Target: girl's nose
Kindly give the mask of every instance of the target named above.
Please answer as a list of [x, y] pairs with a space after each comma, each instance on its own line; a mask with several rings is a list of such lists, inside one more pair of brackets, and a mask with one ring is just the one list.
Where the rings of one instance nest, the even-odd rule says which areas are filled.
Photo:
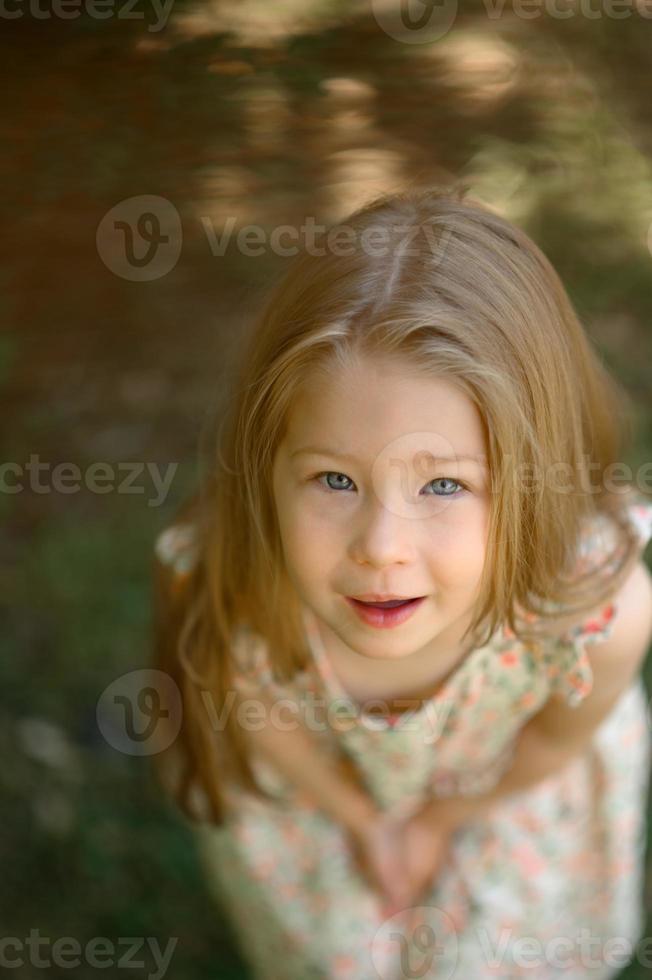
[[378, 505], [367, 518], [363, 527], [357, 527], [349, 548], [350, 555], [357, 564], [368, 564], [376, 568], [381, 568], [394, 564], [407, 564], [413, 562], [416, 556], [415, 539], [415, 522], [392, 513], [384, 505]]

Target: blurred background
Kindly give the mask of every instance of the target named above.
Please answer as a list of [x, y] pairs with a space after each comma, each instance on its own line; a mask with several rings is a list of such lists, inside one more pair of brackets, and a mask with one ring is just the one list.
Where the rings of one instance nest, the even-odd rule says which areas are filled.
[[[0, 912], [6, 935], [74, 936], [83, 945], [92, 937], [178, 937], [168, 975], [178, 980], [248, 976], [222, 915], [207, 895], [189, 833], [157, 789], [147, 761], [116, 751], [96, 722], [97, 701], [107, 684], [148, 662], [150, 571], [153, 542], [198, 480], [198, 439], [219, 400], [224, 371], [267, 291], [292, 259], [268, 244], [275, 227], [337, 221], [377, 193], [462, 177], [475, 194], [526, 229], [555, 264], [593, 341], [633, 398], [639, 420], [632, 466], [652, 459], [651, 371], [652, 337], [652, 101], [648, 98], [652, 5], [570, 0], [564, 5], [445, 1], [425, 29], [401, 22], [395, 0], [237, 0], [147, 2], [7, 0], [0, 14], [0, 52], [4, 68], [1, 185], [6, 193], [2, 244], [0, 374], [4, 412], [1, 509], [3, 646], [0, 680], [5, 706], [0, 722], [4, 831], [0, 839], [3, 884]], [[263, 229], [267, 245], [238, 248], [236, 234], [250, 224]], [[20, 980], [43, 972], [26, 963], [12, 972]], [[143, 977], [144, 969], [124, 964], [118, 975]], [[633, 980], [646, 974], [636, 963], [621, 975]], [[652, 866], [648, 857], [647, 908], [652, 907]], [[94, 977], [97, 970], [83, 963], [75, 976]], [[48, 976], [70, 976], [70, 970], [52, 967]]]

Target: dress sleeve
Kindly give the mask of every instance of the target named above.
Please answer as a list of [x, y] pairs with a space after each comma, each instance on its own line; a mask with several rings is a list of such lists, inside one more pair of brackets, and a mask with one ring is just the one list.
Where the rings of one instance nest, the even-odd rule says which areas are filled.
[[[156, 557], [171, 574], [170, 588], [175, 592], [181, 591], [186, 580], [196, 564], [199, 552], [196, 527], [191, 523], [178, 523], [168, 527], [161, 532], [156, 539], [154, 549]], [[241, 678], [250, 688], [252, 684], [257, 688], [273, 686], [273, 676], [265, 641], [246, 625], [242, 624], [235, 629], [232, 650], [236, 678]]]
[[275, 688], [275, 684], [266, 641], [252, 630], [248, 625], [240, 625], [235, 634], [232, 651], [235, 662], [236, 678], [242, 680], [248, 687], [252, 685], [256, 688]]
[[608, 639], [611, 634], [616, 613], [616, 604], [610, 603], [601, 610], [597, 617], [590, 619], [568, 631], [557, 640], [557, 656], [552, 675], [552, 692], [558, 694], [572, 707], [578, 706], [591, 691], [593, 686], [593, 674], [585, 644], [599, 642]]
[[154, 547], [155, 556], [159, 561], [172, 575], [172, 587], [177, 590], [182, 586], [197, 562], [198, 556], [198, 547], [196, 527], [192, 524], [182, 523], [170, 526], [162, 531], [156, 539]]
[[[552, 693], [560, 694], [570, 707], [578, 706], [591, 691], [593, 684], [593, 675], [586, 647], [589, 644], [606, 640], [611, 636], [614, 622], [618, 613], [617, 603], [610, 602], [601, 609], [598, 614], [569, 630], [557, 639], [557, 649], [555, 658], [549, 669], [552, 682], [551, 687]], [[638, 537], [641, 556], [652, 535], [652, 502], [642, 500], [629, 506], [629, 517]], [[591, 536], [585, 546], [583, 553], [588, 556], [591, 551], [591, 545], [595, 546], [599, 539]]]

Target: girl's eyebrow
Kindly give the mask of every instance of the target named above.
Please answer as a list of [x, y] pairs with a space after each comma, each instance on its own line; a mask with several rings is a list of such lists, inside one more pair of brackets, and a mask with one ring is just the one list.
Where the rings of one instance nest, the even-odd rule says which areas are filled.
[[[326, 456], [343, 460], [349, 463], [357, 463], [356, 457], [349, 454], [339, 453], [330, 449], [308, 446], [296, 450], [290, 454], [290, 458], [305, 454], [308, 455], [315, 455]], [[471, 455], [462, 454], [457, 456], [431, 456], [434, 463], [453, 463], [463, 461], [470, 461], [486, 467], [486, 458], [485, 454]]]

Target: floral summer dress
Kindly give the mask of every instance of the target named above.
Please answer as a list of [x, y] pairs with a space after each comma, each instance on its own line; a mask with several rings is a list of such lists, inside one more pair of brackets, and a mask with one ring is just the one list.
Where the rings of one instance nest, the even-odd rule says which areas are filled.
[[[596, 731], [588, 749], [563, 769], [521, 793], [503, 799], [481, 820], [469, 821], [455, 832], [445, 861], [431, 889], [414, 910], [383, 920], [378, 896], [357, 871], [344, 831], [254, 755], [251, 763], [257, 779], [276, 799], [264, 802], [237, 788], [228, 792], [234, 813], [223, 826], [199, 824], [196, 837], [209, 885], [230, 920], [255, 980], [401, 980], [408, 977], [465, 980], [528, 977], [537, 980], [608, 980], [638, 954], [645, 924], [643, 909], [646, 799], [651, 746], [646, 690], [639, 675]], [[508, 770], [519, 729], [557, 691], [575, 706], [591, 691], [592, 675], [585, 645], [609, 636], [618, 609], [610, 603], [598, 617], [549, 642], [539, 657], [503, 629], [485, 646], [471, 651], [434, 697], [408, 713], [386, 717], [364, 712], [344, 691], [321, 644], [312, 613], [305, 609], [305, 628], [312, 656], [309, 666], [281, 688], [274, 682], [263, 640], [243, 629], [233, 649], [241, 673], [298, 704], [315, 697], [327, 706], [342, 701], [356, 707], [343, 730], [315, 723], [311, 726], [325, 753], [348, 753], [380, 808], [416, 805], [428, 796], [483, 793]], [[192, 564], [196, 546], [191, 524], [168, 527], [157, 539], [156, 553], [182, 577]], [[585, 533], [579, 563], [585, 568], [602, 555], [609, 538], [606, 520]], [[652, 503], [642, 499], [628, 509], [643, 551], [652, 534]]]

